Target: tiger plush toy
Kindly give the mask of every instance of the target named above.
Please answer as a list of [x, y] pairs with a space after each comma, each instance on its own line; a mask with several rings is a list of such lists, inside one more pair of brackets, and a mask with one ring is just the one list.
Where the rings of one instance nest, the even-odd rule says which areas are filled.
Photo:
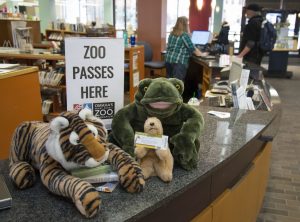
[[140, 166], [137, 163], [131, 156], [121, 149], [113, 144], [107, 142], [107, 132], [102, 121], [94, 116], [89, 109], [84, 109], [79, 112], [65, 112], [53, 119], [50, 123], [38, 122], [25, 122], [18, 126], [14, 133], [11, 145], [9, 172], [11, 178], [18, 188], [23, 189], [27, 188], [33, 185], [35, 181], [35, 169], [39, 170], [41, 181], [52, 193], [72, 199], [80, 213], [89, 218], [95, 216], [99, 210], [101, 203], [99, 192], [90, 183], [68, 174], [71, 169], [83, 167], [95, 167], [107, 160], [118, 172], [120, 185], [128, 192], [142, 192], [145, 183]]

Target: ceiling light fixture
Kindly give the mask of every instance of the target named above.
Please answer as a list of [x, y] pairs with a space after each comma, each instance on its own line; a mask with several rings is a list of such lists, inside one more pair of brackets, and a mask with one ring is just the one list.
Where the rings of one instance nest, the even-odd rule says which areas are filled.
[[197, 9], [200, 11], [202, 9], [203, 5], [203, 0], [197, 0]]

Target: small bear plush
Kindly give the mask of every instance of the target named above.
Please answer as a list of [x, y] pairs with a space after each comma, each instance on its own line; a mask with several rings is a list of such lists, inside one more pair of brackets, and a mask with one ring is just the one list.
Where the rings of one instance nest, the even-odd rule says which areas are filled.
[[[174, 162], [173, 157], [168, 146], [162, 149], [155, 149], [155, 150], [147, 148], [141, 147], [136, 147], [134, 152], [142, 169], [145, 180], [152, 176], [157, 176], [165, 182], [170, 182], [172, 179], [173, 164]], [[145, 121], [144, 128], [144, 132], [153, 135], [163, 135], [163, 130], [161, 122], [158, 118], [154, 117], [150, 117]]]

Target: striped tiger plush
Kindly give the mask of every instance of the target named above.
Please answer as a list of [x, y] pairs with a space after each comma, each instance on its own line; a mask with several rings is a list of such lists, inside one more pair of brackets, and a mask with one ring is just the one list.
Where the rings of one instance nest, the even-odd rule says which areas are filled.
[[121, 186], [127, 191], [132, 193], [142, 191], [144, 186], [144, 180], [141, 169], [131, 156], [113, 144], [106, 142], [107, 132], [101, 120], [93, 116], [89, 109], [84, 109], [79, 112], [65, 112], [52, 120], [50, 124], [41, 122], [26, 122], [17, 127], [14, 133], [11, 145], [10, 160], [10, 177], [19, 189], [24, 189], [33, 185], [35, 180], [35, 172], [34, 168], [39, 170], [42, 182], [49, 190], [55, 194], [71, 198], [80, 212], [87, 217], [93, 217], [99, 210], [101, 202], [98, 191], [89, 183], [80, 179], [70, 175], [68, 171], [75, 168], [84, 167], [94, 167], [107, 160], [113, 167], [117, 169]]

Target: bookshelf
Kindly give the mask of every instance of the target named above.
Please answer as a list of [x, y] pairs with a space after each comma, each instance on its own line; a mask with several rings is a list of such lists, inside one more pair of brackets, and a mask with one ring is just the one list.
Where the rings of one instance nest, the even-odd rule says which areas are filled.
[[5, 42], [9, 41], [12, 46], [13, 46], [13, 36], [12, 27], [14, 27], [14, 23], [21, 21], [26, 22], [26, 27], [32, 27], [31, 35], [32, 43], [35, 44], [39, 44], [41, 43], [40, 26], [40, 21], [27, 20], [15, 19], [0, 19], [0, 28], [1, 32], [0, 39], [0, 45], [3, 46]]
[[86, 36], [86, 33], [84, 32], [78, 32], [62, 30], [48, 29], [45, 30], [46, 35], [46, 39], [49, 41], [61, 41], [66, 37], [79, 37]]
[[[55, 116], [66, 109], [66, 96], [65, 73], [65, 66], [64, 62], [59, 62], [54, 66], [50, 66], [44, 65], [40, 66], [39, 76], [39, 80], [41, 88], [42, 104], [42, 112], [44, 116], [44, 120], [49, 121], [51, 116]], [[48, 115], [52, 113], [55, 113], [55, 115]]]

